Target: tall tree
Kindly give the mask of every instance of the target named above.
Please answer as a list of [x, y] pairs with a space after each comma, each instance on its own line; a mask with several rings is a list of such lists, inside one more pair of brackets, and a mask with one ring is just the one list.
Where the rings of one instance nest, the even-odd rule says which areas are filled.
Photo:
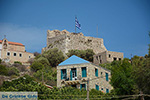
[[42, 56], [48, 59], [49, 63], [52, 67], [55, 67], [60, 63], [65, 60], [65, 58], [62, 52], [63, 51], [60, 51], [56, 48], [52, 48], [54, 49], [51, 49], [43, 53]]
[[86, 50], [69, 50], [67, 54], [68, 58], [69, 57], [73, 55], [75, 55], [82, 58], [91, 62], [93, 62], [93, 55], [95, 54], [92, 49], [88, 49]]
[[111, 84], [114, 88], [115, 93], [119, 95], [129, 95], [134, 94], [135, 88], [135, 83], [132, 77], [131, 78], [132, 73], [131, 75], [132, 71], [132, 67], [130, 63], [129, 64], [129, 59], [125, 59], [122, 61], [116, 61], [112, 62], [112, 73], [111, 82], [110, 82]]

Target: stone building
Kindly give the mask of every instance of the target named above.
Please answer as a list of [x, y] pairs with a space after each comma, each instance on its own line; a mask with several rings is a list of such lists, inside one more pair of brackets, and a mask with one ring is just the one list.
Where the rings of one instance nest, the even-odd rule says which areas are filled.
[[28, 61], [30, 58], [34, 58], [34, 54], [32, 53], [27, 52], [25, 51], [25, 47], [22, 43], [12, 42], [8, 41], [5, 37], [3, 40], [0, 40], [0, 59], [1, 59], [6, 62], [13, 63], [15, 62], [13, 61], [20, 61], [22, 64], [27, 65], [29, 64]]
[[67, 54], [69, 50], [76, 49], [80, 50], [93, 49], [93, 50], [95, 53], [96, 54], [100, 52], [106, 51], [107, 50], [104, 45], [103, 43], [103, 39], [101, 38], [88, 37], [83, 35], [82, 33], [71, 33], [66, 30], [61, 31], [57, 30], [51, 30], [53, 31], [48, 30], [47, 33], [47, 46], [41, 50], [43, 51], [48, 50], [52, 48], [57, 48], [63, 52], [65, 54], [66, 52]]
[[[101, 38], [97, 38], [86, 36], [85, 36], [81, 33], [71, 33], [66, 30], [61, 31], [57, 30], [51, 30], [53, 31], [48, 30], [47, 33], [47, 46], [41, 50], [43, 51], [41, 52], [46, 51], [52, 48], [57, 48], [63, 52], [64, 54], [68, 53], [68, 51], [73, 49], [74, 50], [76, 49], [81, 50], [92, 49], [96, 55], [94, 57], [93, 63], [97, 64], [98, 65], [102, 63], [110, 62], [117, 57], [117, 59], [123, 59], [123, 53], [117, 52], [107, 51], [106, 47], [104, 45], [103, 39]], [[108, 57], [109, 53], [111, 56], [112, 57]], [[102, 58], [99, 58], [100, 57]]]
[[123, 53], [119, 52], [108, 51], [104, 51], [104, 52], [99, 53], [95, 55], [94, 55], [93, 59], [93, 63], [99, 65], [100, 64], [109, 63], [116, 60], [123, 60]]
[[[88, 61], [85, 60], [74, 55], [72, 56], [63, 62], [58, 65], [57, 68], [57, 87], [70, 86], [75, 87], [79, 89], [87, 89], [87, 85], [89, 86], [89, 89], [95, 89], [100, 90], [105, 93], [109, 93], [112, 88], [113, 87], [109, 84], [110, 80], [111, 74], [110, 70], [104, 68], [93, 64]], [[87, 81], [89, 78], [89, 84], [87, 84]]]

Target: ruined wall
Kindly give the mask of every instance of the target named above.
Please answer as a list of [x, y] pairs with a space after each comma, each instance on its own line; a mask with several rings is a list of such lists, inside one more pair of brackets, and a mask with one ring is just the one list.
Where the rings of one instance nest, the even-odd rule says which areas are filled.
[[97, 54], [93, 56], [93, 63], [97, 65], [111, 62], [115, 60], [123, 60], [123, 53], [119, 52], [107, 51], [103, 52]]
[[71, 33], [65, 30], [61, 31], [57, 30], [51, 30], [53, 31], [48, 30], [47, 33], [47, 47], [44, 49], [47, 50], [52, 48], [56, 48], [55, 47], [62, 51], [63, 53], [67, 53], [68, 51], [69, 50], [76, 49], [80, 50], [93, 49], [93, 50], [96, 54], [100, 52], [103, 52], [107, 50], [104, 45], [103, 43], [103, 39], [101, 38], [88, 37], [83, 35], [82, 33]]

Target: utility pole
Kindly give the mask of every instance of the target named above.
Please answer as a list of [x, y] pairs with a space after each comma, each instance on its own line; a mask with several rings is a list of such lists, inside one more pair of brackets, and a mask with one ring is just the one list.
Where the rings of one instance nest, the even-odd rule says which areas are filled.
[[141, 100], [145, 100], [144, 97], [143, 92], [141, 90], [140, 93]]
[[87, 80], [87, 100], [89, 100], [89, 77]]

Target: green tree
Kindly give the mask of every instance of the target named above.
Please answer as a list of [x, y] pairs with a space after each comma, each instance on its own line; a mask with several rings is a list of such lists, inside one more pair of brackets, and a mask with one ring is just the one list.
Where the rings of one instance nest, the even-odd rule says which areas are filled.
[[0, 65], [2, 61], [2, 60], [1, 58], [0, 61]]
[[33, 64], [31, 66], [31, 70], [37, 72], [39, 70], [43, 69], [44, 67], [44, 65], [37, 61], [33, 62]]
[[22, 65], [23, 64], [19, 61], [14, 61], [14, 64], [18, 64]]
[[134, 78], [139, 90], [140, 91], [146, 94], [149, 94], [150, 93], [149, 89], [150, 91], [150, 57], [147, 58], [135, 56], [132, 58], [133, 69], [134, 68], [132, 75], [133, 79]]
[[18, 69], [14, 67], [10, 67], [8, 73], [9, 76], [14, 75], [19, 76], [19, 70]]
[[129, 59], [125, 59], [122, 61], [116, 61], [112, 62], [112, 71], [111, 69], [112, 73], [111, 82], [110, 82], [111, 84], [114, 88], [114, 92], [119, 95], [127, 95], [131, 94], [130, 95], [134, 94], [136, 89], [135, 89], [136, 87], [135, 82], [131, 76], [132, 76], [132, 70], [133, 70], [132, 66], [129, 62]]
[[43, 57], [39, 57], [36, 61], [44, 65], [45, 66], [50, 66], [50, 64], [47, 58]]
[[0, 75], [8, 75], [8, 68], [5, 66], [0, 64]]
[[43, 57], [47, 58], [50, 64], [50, 66], [55, 67], [60, 63], [65, 60], [65, 58], [62, 52], [57, 49], [58, 48], [54, 48], [52, 49], [51, 49], [47, 51], [42, 54]]
[[75, 55], [82, 58], [91, 62], [93, 62], [93, 55], [95, 54], [92, 49], [89, 49], [85, 50], [69, 50], [67, 54], [65, 54], [69, 57], [72, 57], [70, 56]]

